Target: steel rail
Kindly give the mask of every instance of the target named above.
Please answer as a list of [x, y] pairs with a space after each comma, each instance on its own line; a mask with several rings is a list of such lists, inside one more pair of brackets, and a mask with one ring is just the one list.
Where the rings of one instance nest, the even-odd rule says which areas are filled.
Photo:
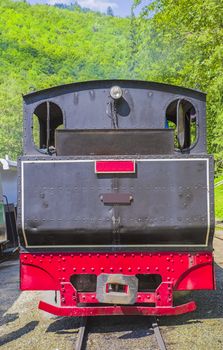
[[83, 342], [86, 329], [87, 321], [87, 317], [82, 317], [81, 322], [79, 329], [77, 341], [76, 341], [74, 350], [82, 350]]
[[154, 322], [153, 320], [152, 326], [154, 333], [155, 336], [160, 350], [167, 350], [167, 348], [164, 341], [161, 333], [159, 327], [158, 322], [156, 317], [154, 317]]
[[[86, 329], [87, 323], [87, 317], [82, 317], [81, 322], [78, 333], [78, 337], [76, 342], [75, 345], [74, 350], [83, 350], [83, 343]], [[160, 350], [167, 350], [167, 348], [159, 328], [158, 322], [156, 317], [153, 318], [152, 327], [153, 331], [156, 338], [156, 340]]]

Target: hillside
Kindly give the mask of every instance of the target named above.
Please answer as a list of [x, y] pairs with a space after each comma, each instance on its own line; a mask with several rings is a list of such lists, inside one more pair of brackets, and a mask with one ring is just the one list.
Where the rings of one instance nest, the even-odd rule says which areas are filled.
[[115, 78], [128, 78], [128, 65], [130, 54], [128, 41], [129, 37], [129, 20], [102, 15], [98, 13], [63, 10], [55, 7], [40, 5], [31, 6], [22, 2], [15, 2], [8, 0], [0, 0], [0, 9], [1, 13], [0, 22], [0, 103], [1, 109], [0, 126], [0, 157], [9, 154], [11, 158], [15, 158], [21, 153], [22, 137], [22, 100], [21, 95], [30, 91], [61, 84], [92, 79]]
[[[0, 158], [7, 154], [14, 159], [21, 154], [22, 144], [22, 94], [48, 87], [66, 83], [94, 79], [131, 78], [163, 82], [199, 89], [208, 93], [207, 102], [208, 151], [214, 154], [216, 162], [216, 176], [220, 177], [223, 173], [223, 63], [223, 31], [222, 18], [223, 0], [217, 2], [212, 0], [185, 0], [178, 2], [171, 0], [163, 0], [146, 1], [150, 5], [142, 11], [141, 16], [132, 19], [108, 16], [90, 11], [83, 11], [79, 8], [65, 9], [43, 5], [29, 5], [23, 1], [17, 2], [10, 0], [0, 0], [0, 106], [1, 110], [0, 121]], [[223, 218], [222, 192], [219, 188], [216, 192], [216, 212], [219, 218]], [[136, 5], [142, 1], [135, 0]]]

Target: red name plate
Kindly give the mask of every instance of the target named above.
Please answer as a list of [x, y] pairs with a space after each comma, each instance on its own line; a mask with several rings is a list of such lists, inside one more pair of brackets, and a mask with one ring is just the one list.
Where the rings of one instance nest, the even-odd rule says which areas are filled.
[[123, 160], [104, 160], [102, 161], [96, 161], [95, 164], [95, 173], [101, 174], [102, 173], [135, 173], [135, 161]]

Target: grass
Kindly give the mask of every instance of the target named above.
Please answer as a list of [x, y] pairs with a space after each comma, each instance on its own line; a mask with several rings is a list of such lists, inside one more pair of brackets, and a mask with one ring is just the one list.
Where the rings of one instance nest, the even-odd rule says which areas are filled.
[[[223, 185], [222, 185], [215, 188], [215, 216], [216, 220], [221, 221], [223, 221]], [[215, 183], [219, 182], [219, 181], [223, 180], [223, 176], [220, 177], [216, 179], [215, 178]]]

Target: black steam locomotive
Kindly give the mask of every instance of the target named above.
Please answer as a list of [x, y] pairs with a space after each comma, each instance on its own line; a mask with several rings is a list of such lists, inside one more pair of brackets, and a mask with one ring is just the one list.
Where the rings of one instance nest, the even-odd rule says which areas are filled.
[[192, 301], [176, 306], [173, 297], [175, 291], [215, 289], [213, 266], [212, 245], [214, 230], [213, 174], [214, 170], [213, 159], [206, 151], [206, 122], [205, 118], [206, 96], [202, 92], [170, 85], [139, 81], [110, 80], [78, 83], [51, 88], [24, 96], [24, 153], [20, 160], [20, 184], [18, 192], [18, 225], [21, 244], [21, 290], [54, 290], [59, 296], [56, 303], [51, 304], [41, 301], [39, 308], [57, 315], [81, 316], [121, 314], [170, 315], [193, 311], [197, 305]]

